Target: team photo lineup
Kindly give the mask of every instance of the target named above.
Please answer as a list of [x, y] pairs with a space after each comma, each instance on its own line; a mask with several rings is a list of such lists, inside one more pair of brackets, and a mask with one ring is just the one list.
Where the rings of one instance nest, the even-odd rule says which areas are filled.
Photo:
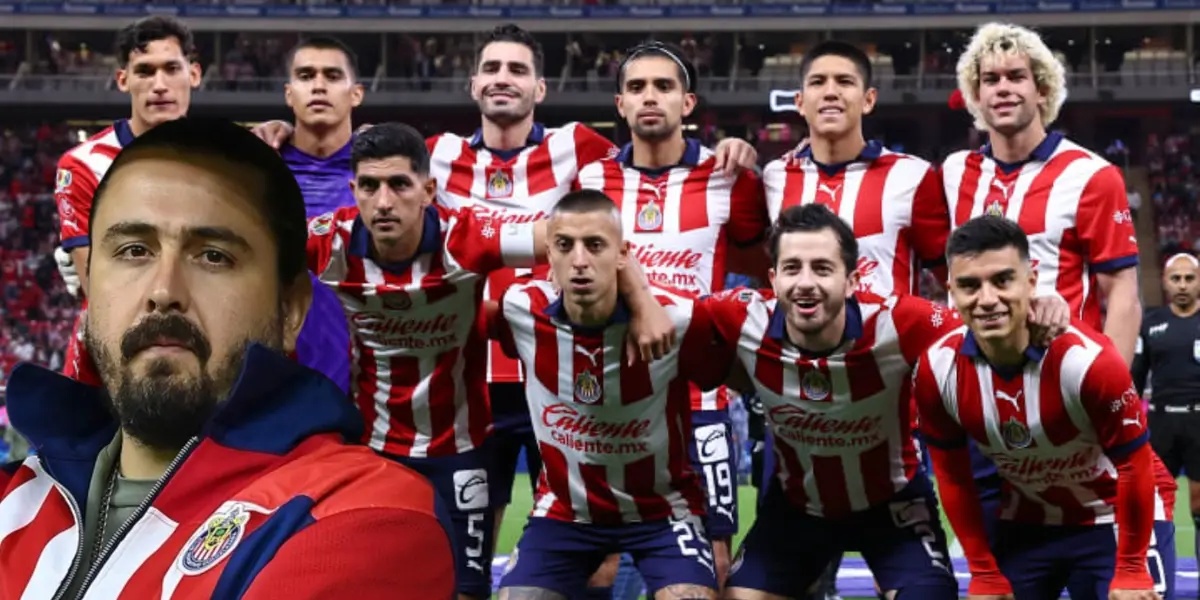
[[[1137, 228], [1124, 166], [1055, 129], [1073, 80], [1037, 28], [980, 18], [956, 61], [946, 103], [970, 118], [979, 142], [933, 162], [868, 137], [864, 129], [887, 87], [860, 45], [833, 35], [803, 50], [788, 101], [807, 133], [774, 156], [736, 135], [708, 144], [691, 134], [708, 82], [689, 48], [649, 38], [624, 51], [590, 93], [610, 95], [628, 142], [620, 145], [582, 122], [539, 122], [536, 112], [549, 93], [544, 47], [520, 24], [489, 24], [476, 34], [466, 90], [479, 112], [478, 130], [425, 134], [420, 108], [397, 108], [392, 119], [364, 123], [353, 114], [373, 93], [354, 50], [335, 35], [308, 35], [281, 53], [288, 121], [188, 115], [204, 75], [187, 18], [151, 16], [125, 22], [116, 35], [115, 89], [128, 96], [130, 113], [57, 157], [52, 174], [58, 234], [48, 253], [73, 308], [59, 369], [26, 358], [2, 376], [8, 462], [0, 461], [0, 599], [161, 599], [846, 600], [1172, 600], [1197, 596], [1181, 589], [1183, 556], [1197, 552], [1175, 525], [1199, 520], [1200, 442], [1200, 264], [1188, 241], [1159, 259]], [[1142, 309], [1147, 256], [1165, 306]], [[867, 583], [863, 595], [838, 590], [851, 560]]]

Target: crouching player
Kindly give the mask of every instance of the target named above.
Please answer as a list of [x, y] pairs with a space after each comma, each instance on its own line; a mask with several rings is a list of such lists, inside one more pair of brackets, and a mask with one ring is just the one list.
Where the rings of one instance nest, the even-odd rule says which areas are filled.
[[[969, 221], [953, 233], [947, 247], [951, 297], [966, 324], [945, 336], [925, 352], [914, 375], [914, 392], [947, 516], [967, 556], [971, 571], [970, 598], [1033, 600], [1057, 598], [1065, 587], [1073, 599], [1147, 600], [1174, 597], [1174, 529], [1170, 515], [1175, 486], [1148, 444], [1145, 411], [1121, 355], [1107, 338], [1077, 321], [1043, 351], [1032, 346], [1024, 323], [1036, 285], [1027, 238], [1018, 224], [1000, 217], [984, 216]], [[972, 476], [966, 443], [969, 438], [995, 463], [1002, 479], [1001, 525], [991, 545], [981, 525], [983, 514]]]
[[552, 211], [547, 232], [551, 269], [561, 294], [548, 281], [511, 286], [489, 323], [508, 353], [521, 359], [527, 370], [526, 392], [543, 462], [533, 511], [501, 583], [500, 598], [558, 600], [581, 597], [590, 576], [610, 553], [630, 553], [653, 598], [715, 599], [717, 586], [712, 548], [705, 528], [706, 499], [688, 456], [692, 433], [689, 380], [708, 390], [723, 382], [733, 358], [728, 349], [713, 347], [712, 327], [702, 302], [654, 288], [654, 295], [670, 317], [681, 343], [665, 351], [662, 359], [651, 362], [622, 352], [630, 311], [618, 296], [617, 281], [620, 273], [639, 272], [622, 237], [620, 213], [613, 201], [601, 191], [583, 190], [566, 195]]

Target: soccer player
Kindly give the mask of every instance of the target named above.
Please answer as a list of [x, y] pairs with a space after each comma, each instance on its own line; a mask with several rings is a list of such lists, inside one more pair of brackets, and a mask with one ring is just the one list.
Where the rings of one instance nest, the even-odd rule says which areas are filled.
[[39, 456], [0, 469], [0, 598], [220, 598], [317, 600], [345, 596], [363, 600], [447, 599], [453, 590], [453, 553], [435, 491], [423, 477], [349, 442], [363, 432], [357, 412], [328, 379], [283, 356], [294, 345], [307, 311], [310, 282], [305, 269], [305, 218], [301, 193], [282, 160], [243, 128], [229, 121], [179, 118], [143, 132], [119, 154], [96, 189], [90, 212], [94, 249], [88, 260], [90, 313], [84, 341], [100, 372], [104, 387], [88, 386], [30, 364], [19, 366], [7, 381], [9, 415], [37, 448]]
[[[372, 127], [354, 138], [351, 160], [356, 205], [317, 217], [310, 222], [309, 267], [322, 283], [335, 290], [349, 320], [354, 343], [352, 395], [368, 425], [364, 441], [377, 452], [410, 466], [430, 479], [449, 505], [459, 554], [456, 568], [459, 598], [490, 597], [493, 513], [490, 509], [486, 454], [482, 447], [492, 427], [484, 390], [486, 344], [477, 319], [486, 274], [505, 266], [528, 266], [545, 253], [545, 221], [503, 224], [469, 209], [452, 211], [432, 204], [437, 184], [429, 175], [430, 158], [424, 141], [413, 128], [395, 123]], [[660, 317], [662, 309], [644, 307], [655, 300], [638, 284], [628, 297], [640, 316]]]
[[[913, 390], [947, 515], [966, 553], [972, 577], [968, 591], [973, 597], [1035, 599], [1056, 597], [1067, 587], [1075, 599], [1147, 600], [1174, 595], [1174, 529], [1169, 511], [1175, 485], [1168, 477], [1156, 486], [1156, 474], [1162, 469], [1148, 443], [1145, 410], [1122, 357], [1111, 342], [1078, 320], [1044, 350], [1033, 347], [1023, 321], [1039, 278], [1031, 266], [1031, 242], [1018, 224], [997, 214], [970, 219], [952, 234], [947, 248], [951, 299], [966, 323], [926, 350], [914, 375]], [[995, 463], [1004, 482], [1001, 519], [994, 543], [989, 547], [965, 443], [969, 438]]]
[[1194, 522], [1200, 525], [1200, 415], [1200, 328], [1200, 261], [1190, 254], [1179, 253], [1168, 258], [1163, 269], [1163, 284], [1169, 299], [1168, 306], [1148, 310], [1142, 326], [1132, 371], [1135, 392], [1141, 393], [1149, 382], [1153, 391], [1147, 425], [1151, 433], [1150, 443], [1174, 479], [1183, 472], [1188, 475], [1190, 507]]
[[[769, 224], [759, 180], [750, 170], [731, 176], [717, 169], [713, 152], [683, 135], [682, 122], [695, 109], [697, 72], [678, 47], [660, 42], [650, 42], [631, 48], [618, 70], [616, 104], [632, 131], [632, 140], [616, 155], [581, 168], [578, 182], [583, 188], [600, 190], [617, 203], [624, 240], [650, 280], [699, 297], [724, 288], [728, 244], [747, 246], [759, 242]], [[704, 480], [708, 504], [708, 528], [717, 562], [718, 581], [723, 581], [730, 562], [729, 542], [737, 530], [736, 448], [728, 408], [730, 393], [722, 387], [706, 393], [693, 386], [692, 403], [695, 447], [691, 453]]]
[[89, 214], [94, 192], [118, 153], [136, 137], [157, 125], [186, 115], [190, 102], [192, 89], [200, 84], [202, 67], [191, 59], [196, 52], [191, 31], [179, 20], [166, 16], [153, 16], [136, 21], [117, 32], [115, 48], [118, 64], [115, 76], [118, 89], [129, 95], [131, 106], [130, 117], [120, 120], [64, 154], [58, 161], [55, 194], [61, 227], [60, 246], [54, 253], [59, 270], [70, 293], [81, 299], [82, 307], [66, 351], [64, 374], [95, 386], [100, 383], [99, 375], [83, 347], [82, 340], [87, 307], [87, 266], [89, 251]]
[[1037, 288], [1044, 296], [1055, 292], [1066, 300], [1076, 317], [1109, 337], [1127, 364], [1132, 362], [1142, 316], [1136, 274], [1138, 247], [1121, 172], [1107, 161], [1047, 128], [1055, 121], [1066, 95], [1064, 68], [1036, 33], [1016, 25], [990, 23], [979, 27], [957, 64], [958, 82], [965, 105], [980, 130], [986, 131], [990, 142], [978, 151], [958, 151], [943, 162], [943, 183], [955, 228], [981, 214], [1002, 215], [1018, 223], [1029, 237], [1032, 266], [1038, 275]]
[[561, 293], [549, 282], [538, 281], [512, 286], [504, 295], [501, 309], [491, 320], [492, 329], [510, 354], [519, 357], [529, 373], [525, 386], [543, 462], [534, 509], [502, 581], [500, 597], [557, 600], [582, 597], [591, 575], [611, 552], [630, 552], [653, 598], [715, 599], [717, 591], [712, 552], [702, 518], [705, 512], [704, 494], [688, 457], [691, 436], [689, 379], [708, 389], [722, 382], [733, 359], [728, 348], [714, 348], [711, 324], [698, 301], [659, 289], [656, 294], [679, 334], [682, 343], [657, 362], [632, 361], [621, 351], [631, 309], [618, 299], [618, 275], [637, 268], [622, 237], [621, 209], [601, 191], [581, 190], [567, 194], [552, 211], [548, 231], [550, 265]]
[[738, 600], [768, 600], [803, 597], [833, 557], [844, 551], [860, 550], [883, 590], [902, 600], [949, 600], [958, 598], [932, 485], [922, 468], [912, 431], [915, 419], [909, 395], [909, 374], [920, 353], [959, 322], [954, 312], [912, 295], [881, 297], [860, 291], [855, 265], [860, 252], [852, 228], [823, 204], [807, 204], [783, 209], [770, 237], [772, 300], [740, 288], [719, 293], [709, 305], [715, 329], [726, 344], [736, 345], [738, 358], [762, 402], [774, 440], [777, 464], [775, 476], [731, 569], [725, 597]]
[[871, 63], [865, 53], [850, 43], [829, 40], [812, 47], [803, 58], [800, 67], [802, 86], [794, 101], [809, 126], [808, 144], [791, 159], [779, 159], [768, 163], [762, 174], [772, 221], [787, 207], [800, 204], [819, 203], [828, 206], [851, 226], [859, 242], [860, 255], [856, 264], [861, 290], [878, 295], [917, 293], [921, 266], [944, 267], [943, 250], [951, 225], [939, 178], [931, 164], [918, 157], [886, 150], [880, 142], [863, 138], [863, 118], [872, 112], [879, 92], [873, 87]]

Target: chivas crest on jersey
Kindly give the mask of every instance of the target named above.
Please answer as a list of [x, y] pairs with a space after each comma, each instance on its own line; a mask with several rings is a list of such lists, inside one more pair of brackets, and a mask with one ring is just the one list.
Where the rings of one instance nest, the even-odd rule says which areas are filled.
[[1014, 417], [1010, 417], [1010, 419], [1001, 426], [1001, 430], [1002, 436], [1005, 442], [1010, 448], [1017, 449], [1023, 449], [1028, 447], [1033, 439], [1027, 426], [1019, 421]]
[[816, 401], [822, 401], [828, 398], [831, 389], [829, 381], [826, 378], [820, 371], [813, 369], [806, 373], [801, 380], [801, 393], [805, 399]]
[[1001, 217], [1005, 216], [1005, 211], [1002, 203], [998, 200], [994, 200], [988, 204], [986, 208], [986, 214], [992, 216]]
[[502, 168], [493, 170], [489, 169], [489, 174], [487, 179], [486, 194], [488, 198], [504, 198], [511, 197], [513, 193], [513, 183], [512, 178], [505, 169]]
[[574, 384], [574, 393], [577, 400], [582, 403], [590, 405], [595, 404], [601, 400], [603, 393], [602, 386], [598, 378], [589, 371], [581, 371], [576, 376]]
[[196, 533], [180, 555], [179, 566], [186, 575], [197, 575], [205, 572], [231, 553], [243, 538], [245, 526], [251, 516], [245, 506], [236, 502], [222, 506]]
[[661, 205], [653, 198], [648, 198], [644, 200], [639, 200], [639, 209], [636, 216], [635, 228], [635, 232], [643, 233], [654, 232], [661, 232], [663, 227], [664, 217], [663, 211]]

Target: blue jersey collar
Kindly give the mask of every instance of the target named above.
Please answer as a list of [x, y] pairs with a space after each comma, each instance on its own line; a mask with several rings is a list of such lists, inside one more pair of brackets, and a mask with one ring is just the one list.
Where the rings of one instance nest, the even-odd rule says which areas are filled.
[[123, 148], [131, 144], [136, 137], [131, 128], [128, 119], [121, 119], [113, 122], [113, 129], [118, 141], [119, 145]]
[[[526, 147], [541, 145], [545, 138], [545, 128], [543, 124], [534, 122], [526, 141]], [[473, 149], [477, 149], [485, 148], [484, 144], [482, 128], [479, 128], [469, 140], [469, 146]], [[496, 152], [493, 148], [488, 150]]]
[[1028, 158], [1014, 163], [1008, 163], [998, 160], [993, 156], [990, 142], [984, 145], [980, 150], [983, 155], [995, 162], [1002, 171], [1010, 173], [1018, 169], [1025, 164], [1032, 161], [1045, 163], [1051, 159], [1058, 146], [1065, 139], [1060, 132], [1049, 132], [1045, 138], [1035, 147]]
[[[981, 351], [972, 331], [968, 329], [965, 334], [963, 342], [960, 349], [960, 353], [973, 359], [985, 362], [1004, 379], [1011, 379], [1024, 371], [1024, 365], [1016, 366], [1003, 366], [991, 365]], [[1045, 349], [1030, 345], [1023, 352], [1027, 362], [1040, 363], [1045, 355]]]
[[602, 327], [579, 325], [571, 322], [564, 307], [561, 295], [543, 309], [544, 314], [552, 319], [568, 325], [574, 330], [588, 331], [593, 330], [600, 330], [610, 326], [629, 323], [630, 312], [623, 298], [618, 297], [614, 312]]
[[[843, 337], [843, 341], [860, 339], [863, 334], [863, 323], [861, 307], [855, 298], [851, 298], [846, 301], [845, 309], [846, 313], [846, 322]], [[786, 316], [777, 304], [770, 316], [767, 331], [768, 337], [782, 343], [786, 338]]]
[[616, 156], [616, 160], [623, 165], [632, 168], [637, 168], [642, 171], [662, 173], [672, 168], [681, 166], [694, 168], [699, 164], [700, 160], [702, 146], [698, 140], [691, 138], [685, 138], [685, 150], [678, 164], [665, 167], [650, 169], [642, 169], [634, 166], [633, 161], [633, 145], [631, 142], [624, 145]]
[[[402, 273], [408, 270], [418, 255], [433, 253], [438, 249], [441, 236], [441, 227], [440, 218], [437, 208], [431, 204], [426, 207], [424, 217], [425, 221], [422, 229], [421, 240], [415, 255], [407, 260], [396, 263], [385, 263], [375, 260], [374, 262], [384, 269], [394, 273]], [[351, 255], [365, 259], [370, 258], [371, 239], [369, 230], [363, 221], [361, 214], [357, 214], [352, 226], [348, 251]]]
[[872, 162], [876, 160], [883, 154], [884, 150], [883, 144], [876, 140], [868, 140], [860, 153], [855, 159], [841, 163], [829, 164], [820, 163], [813, 157], [811, 144], [795, 154], [795, 158], [802, 159], [808, 159], [821, 170], [830, 175], [833, 175], [843, 170], [852, 163], [859, 162]]

